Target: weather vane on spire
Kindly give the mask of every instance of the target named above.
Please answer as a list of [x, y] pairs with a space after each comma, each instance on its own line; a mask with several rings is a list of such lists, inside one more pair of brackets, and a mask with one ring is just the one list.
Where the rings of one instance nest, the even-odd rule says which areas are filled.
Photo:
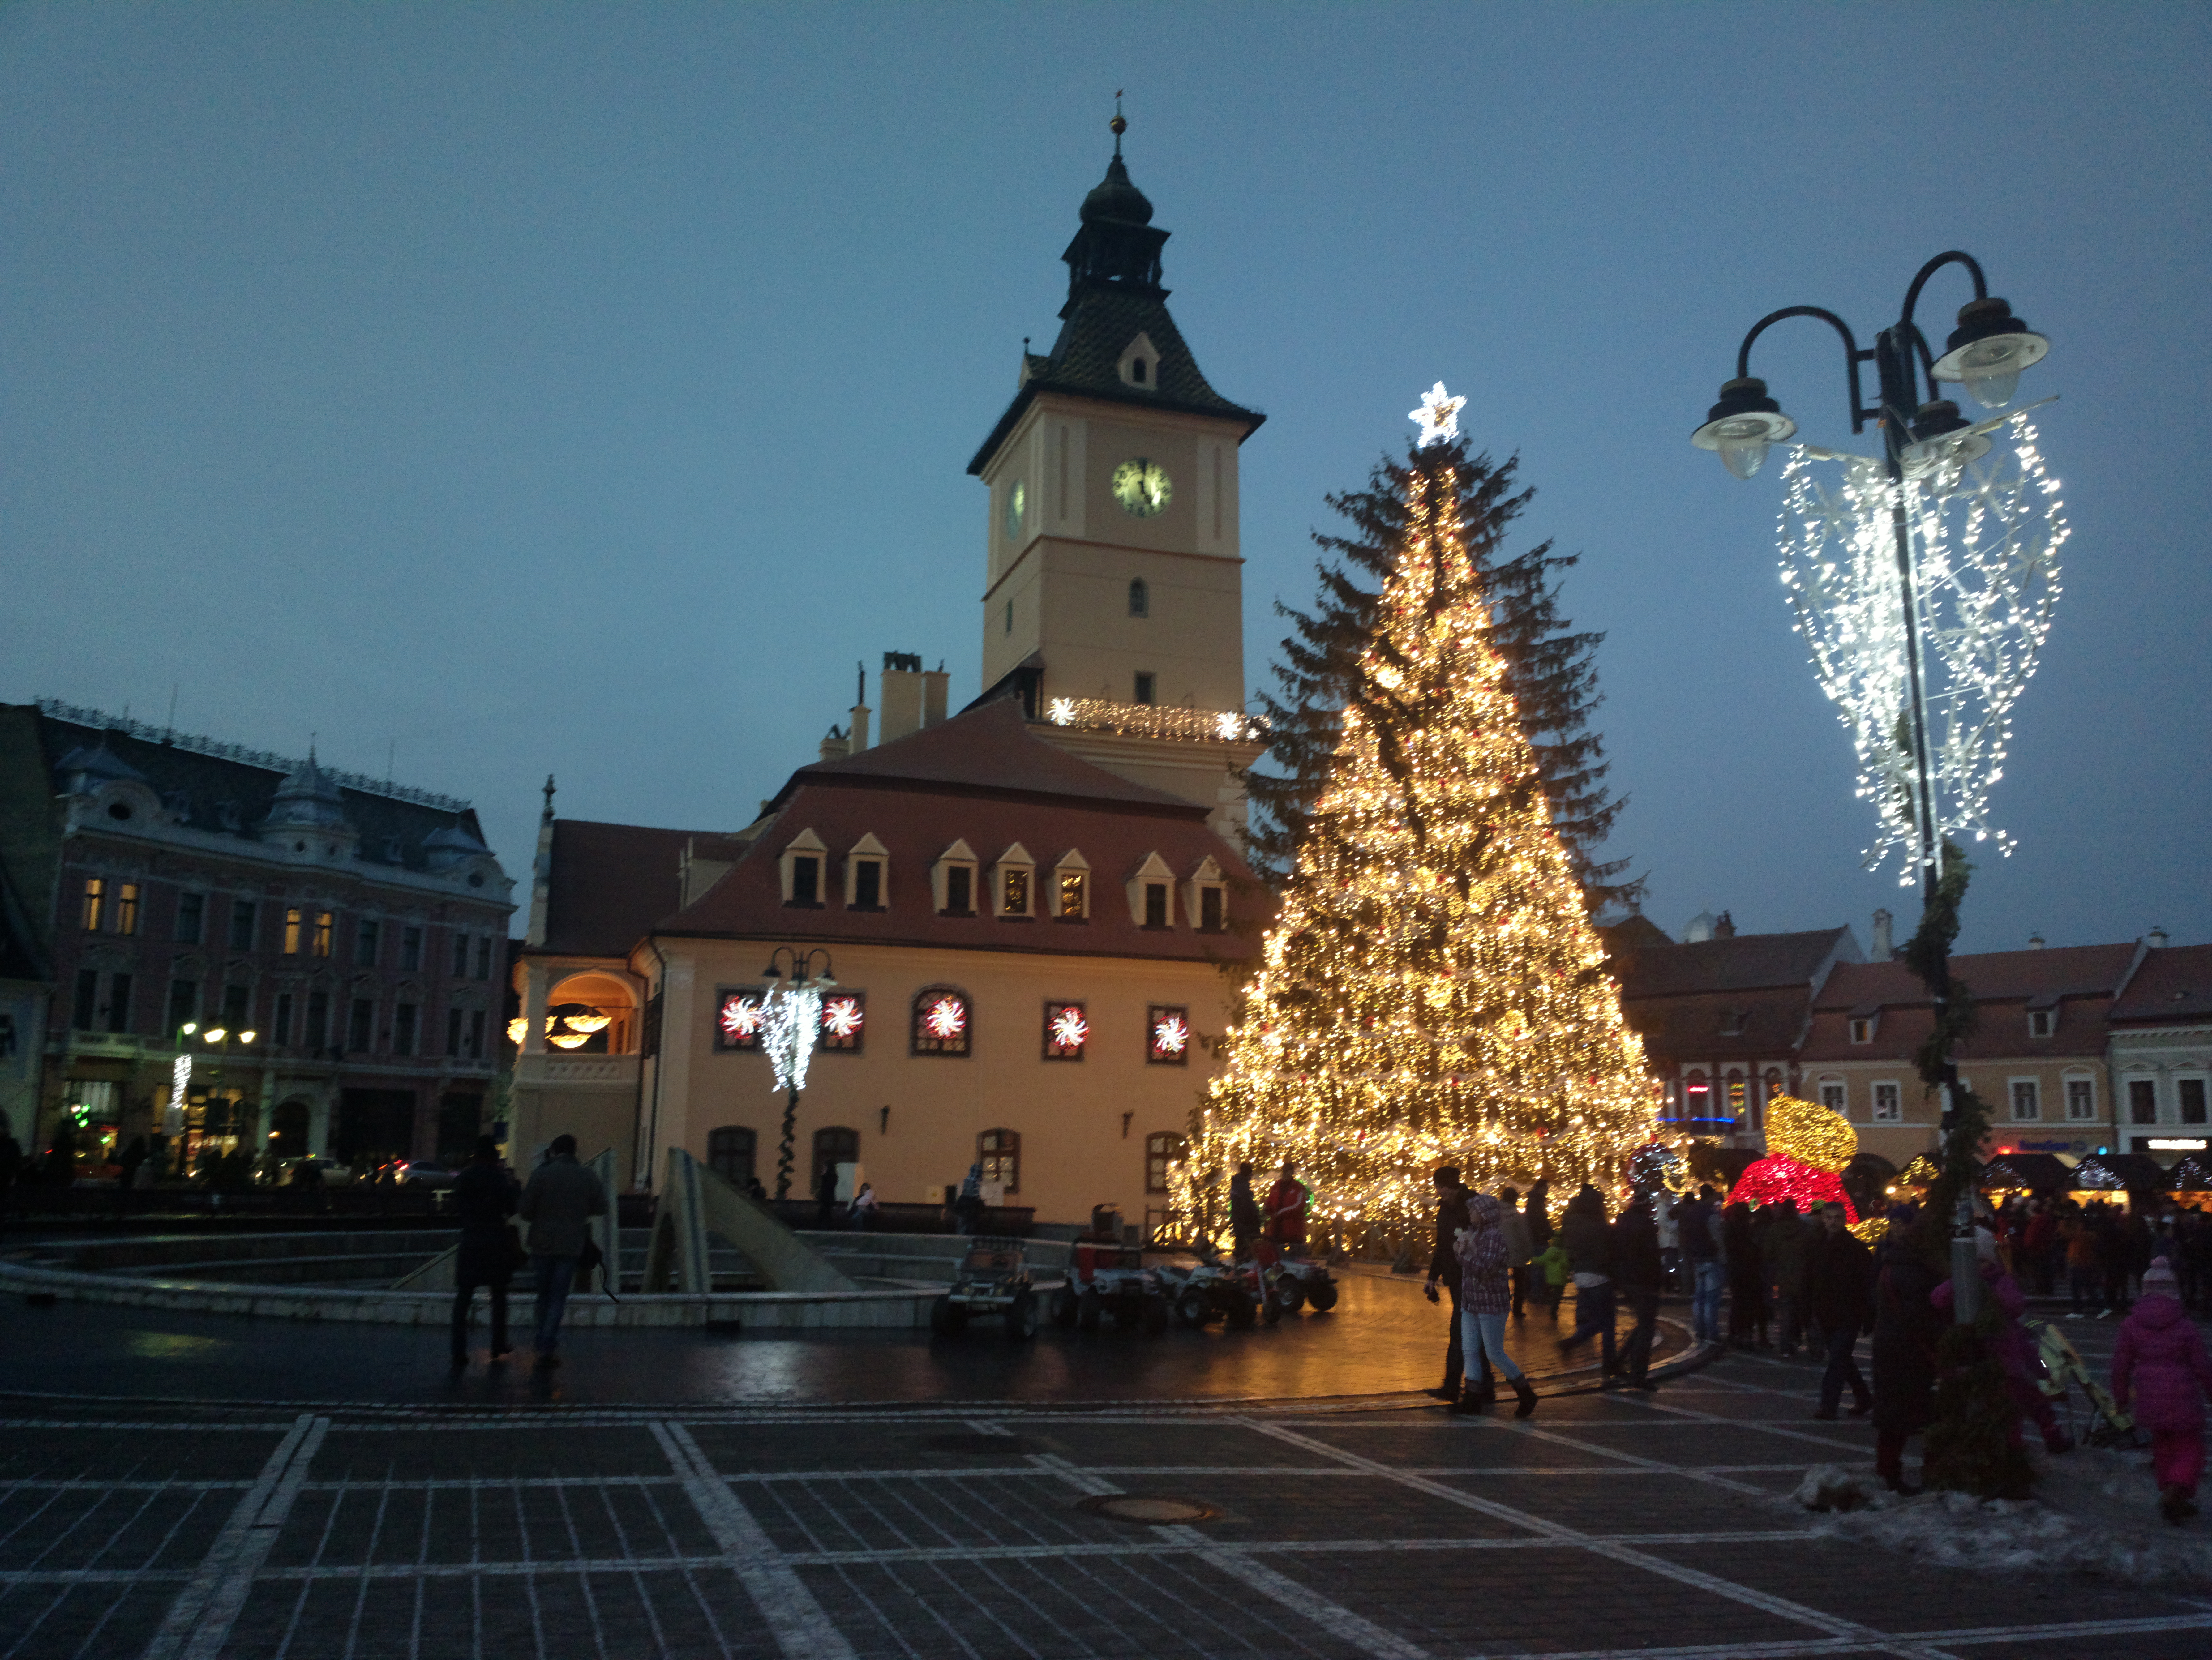
[[1421, 429], [1417, 443], [1418, 448], [1458, 437], [1457, 414], [1468, 401], [1466, 398], [1449, 395], [1443, 383], [1439, 380], [1423, 398], [1420, 405], [1408, 413], [1408, 418], [1418, 423]]
[[1122, 89], [1117, 89], [1115, 94], [1116, 106], [1115, 112], [1109, 123], [1109, 129], [1115, 137], [1115, 154], [1117, 158], [1121, 154], [1121, 139], [1127, 128], [1127, 123], [1121, 112]]

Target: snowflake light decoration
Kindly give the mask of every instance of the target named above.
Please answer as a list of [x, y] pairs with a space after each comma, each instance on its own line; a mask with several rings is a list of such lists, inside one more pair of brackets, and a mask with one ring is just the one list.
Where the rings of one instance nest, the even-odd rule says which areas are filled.
[[1181, 1015], [1170, 1014], [1164, 1017], [1156, 1024], [1153, 1035], [1154, 1046], [1157, 1051], [1165, 1055], [1179, 1055], [1186, 1049], [1189, 1038], [1189, 1030], [1187, 1023]]
[[1088, 1026], [1083, 1010], [1079, 1006], [1069, 1006], [1060, 1010], [1050, 1025], [1051, 1040], [1055, 1047], [1066, 1051], [1080, 1051], [1087, 1038]]
[[[1935, 840], [1992, 841], [2008, 856], [2014, 839], [1989, 821], [1990, 792], [2002, 776], [2014, 708], [2038, 662], [2060, 593], [2058, 553], [2070, 532], [2025, 410], [1990, 425], [1990, 451], [1971, 460], [1957, 451], [1919, 477], [1893, 486], [1878, 461], [1794, 445], [1783, 476], [1787, 492], [1778, 534], [1784, 585], [1821, 686], [1851, 736], [1858, 762], [1857, 795], [1874, 803], [1879, 831], [1863, 861], [1871, 870], [1899, 853], [1905, 886], [1920, 875], [1906, 635], [1893, 538], [1894, 508], [1903, 492], [1926, 718]], [[1840, 477], [1824, 483], [1823, 464], [1839, 464]]]
[[948, 995], [938, 998], [927, 1010], [924, 1017], [925, 1027], [932, 1037], [944, 1041], [957, 1037], [964, 1031], [967, 1023], [967, 1013], [959, 999]]
[[774, 1088], [778, 1091], [804, 1091], [822, 1019], [821, 994], [809, 986], [773, 988], [763, 999], [764, 1013], [762, 1024], [763, 1047], [769, 1055], [774, 1074]]
[[830, 999], [823, 1006], [821, 1022], [823, 1030], [836, 1039], [848, 1039], [859, 1033], [863, 1025], [864, 1014], [858, 1000], [848, 994]]
[[1425, 447], [1434, 443], [1449, 441], [1458, 436], [1457, 415], [1468, 400], [1464, 397], [1451, 397], [1440, 380], [1423, 398], [1420, 404], [1407, 417], [1421, 428], [1416, 447]]
[[727, 1038], [736, 1043], [752, 1039], [760, 1032], [766, 1014], [762, 1000], [748, 996], [732, 996], [724, 1002], [720, 1015], [720, 1024]]

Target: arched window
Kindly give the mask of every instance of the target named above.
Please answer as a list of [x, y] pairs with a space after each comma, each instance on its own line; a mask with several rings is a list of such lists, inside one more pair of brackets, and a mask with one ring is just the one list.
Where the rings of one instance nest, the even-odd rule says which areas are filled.
[[1183, 1134], [1171, 1132], [1149, 1134], [1146, 1142], [1146, 1192], [1153, 1195], [1169, 1192], [1170, 1167], [1184, 1160], [1188, 1146]]
[[1129, 616], [1138, 617], [1149, 617], [1149, 598], [1147, 584], [1142, 578], [1131, 580], [1128, 587], [1127, 601]]
[[1691, 1122], [1711, 1122], [1717, 1116], [1706, 1074], [1703, 1071], [1693, 1069], [1686, 1075], [1683, 1085], [1685, 1101], [1685, 1117]]
[[981, 1166], [981, 1179], [985, 1183], [1001, 1183], [1003, 1193], [1010, 1196], [1019, 1192], [1019, 1134], [1008, 1129], [991, 1129], [980, 1133], [977, 1139], [978, 1161]]
[[710, 1130], [708, 1140], [708, 1163], [714, 1172], [744, 1191], [756, 1173], [757, 1134], [752, 1128], [726, 1125]]
[[1727, 1116], [1735, 1118], [1742, 1118], [1746, 1105], [1746, 1089], [1744, 1075], [1741, 1070], [1733, 1068], [1727, 1073]]
[[838, 1164], [858, 1163], [860, 1153], [860, 1134], [856, 1130], [843, 1127], [830, 1127], [816, 1132], [813, 1143], [813, 1160], [809, 1193], [818, 1195], [825, 1171], [833, 1174]]

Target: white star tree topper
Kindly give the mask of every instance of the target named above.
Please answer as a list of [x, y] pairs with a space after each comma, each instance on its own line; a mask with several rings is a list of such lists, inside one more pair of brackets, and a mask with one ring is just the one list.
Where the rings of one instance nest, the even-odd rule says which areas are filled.
[[1421, 429], [1417, 447], [1454, 439], [1458, 435], [1457, 415], [1468, 401], [1466, 398], [1449, 396], [1443, 383], [1439, 380], [1423, 398], [1420, 405], [1408, 413], [1408, 418], [1418, 423]]

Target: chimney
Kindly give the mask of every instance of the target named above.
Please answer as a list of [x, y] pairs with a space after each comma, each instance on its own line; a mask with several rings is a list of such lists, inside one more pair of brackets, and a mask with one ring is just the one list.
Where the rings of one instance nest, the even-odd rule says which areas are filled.
[[848, 755], [857, 755], [870, 746], [868, 739], [870, 710], [865, 701], [865, 664], [857, 665], [856, 702], [849, 712], [850, 719], [847, 751]]
[[2169, 944], [2169, 937], [2162, 927], [2154, 927], [2146, 937], [2146, 943], [2151, 949], [2163, 949]]
[[879, 688], [882, 709], [881, 743], [888, 744], [921, 728], [924, 676], [921, 673], [921, 659], [918, 654], [885, 652]]
[[834, 722], [819, 745], [819, 761], [827, 762], [845, 758], [850, 752], [845, 733]]
[[1888, 960], [1893, 955], [1893, 915], [1886, 909], [1878, 909], [1873, 913], [1870, 957], [1875, 962]]
[[924, 674], [924, 703], [922, 725], [928, 727], [943, 723], [947, 718], [948, 676], [941, 659], [939, 668]]
[[2031, 935], [2027, 942], [2028, 949], [2039, 951], [2045, 948], [2046, 942], [2044, 937], [2039, 933]]
[[1724, 910], [1714, 924], [1713, 937], [1717, 939], [1734, 938], [1736, 931], [1729, 912]]

